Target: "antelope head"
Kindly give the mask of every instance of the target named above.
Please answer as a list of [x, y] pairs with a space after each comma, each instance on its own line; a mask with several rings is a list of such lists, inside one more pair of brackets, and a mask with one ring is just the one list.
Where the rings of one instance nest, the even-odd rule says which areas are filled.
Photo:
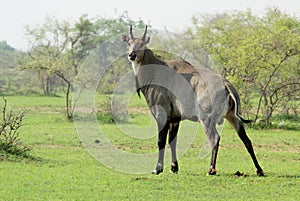
[[122, 35], [122, 37], [123, 41], [127, 43], [129, 47], [128, 55], [128, 59], [131, 61], [134, 74], [135, 75], [136, 87], [139, 98], [140, 96], [140, 89], [138, 80], [137, 75], [137, 70], [134, 68], [141, 66], [141, 63], [144, 56], [145, 51], [147, 48], [146, 46], [148, 42], [149, 44], [150, 38], [151, 37], [147, 37], [146, 39], [147, 29], [147, 25], [146, 25], [144, 33], [141, 38], [136, 38], [133, 36], [132, 29], [132, 24], [130, 27], [130, 36], [124, 35]]
[[123, 41], [128, 43], [129, 49], [128, 55], [128, 59], [132, 62], [133, 66], [133, 67], [137, 67], [141, 65], [141, 61], [142, 61], [144, 55], [144, 51], [147, 47], [146, 46], [148, 42], [149, 44], [150, 38], [151, 37], [147, 37], [146, 39], [147, 29], [147, 25], [146, 25], [144, 33], [141, 38], [136, 38], [133, 36], [132, 29], [132, 24], [130, 27], [130, 34], [129, 36], [125, 35], [122, 36]]

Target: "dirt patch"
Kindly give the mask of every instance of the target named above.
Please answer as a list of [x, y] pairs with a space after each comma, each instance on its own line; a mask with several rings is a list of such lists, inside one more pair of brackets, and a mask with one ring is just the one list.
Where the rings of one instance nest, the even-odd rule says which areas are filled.
[[235, 171], [235, 175], [234, 173], [235, 177], [248, 177], [249, 175], [250, 174], [245, 174], [239, 171], [237, 171], [236, 173]]
[[136, 107], [134, 108], [128, 108], [128, 112], [131, 113], [146, 114], [150, 114], [150, 112], [148, 108], [142, 107]]

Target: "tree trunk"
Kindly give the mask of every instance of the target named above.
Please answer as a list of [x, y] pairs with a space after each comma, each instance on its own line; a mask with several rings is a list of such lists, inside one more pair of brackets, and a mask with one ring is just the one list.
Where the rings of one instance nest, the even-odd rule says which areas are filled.
[[64, 98], [66, 98], [65, 102], [66, 106], [66, 115], [69, 120], [73, 119], [73, 114], [72, 105], [71, 101], [72, 103], [72, 98], [70, 97], [71, 95], [70, 93], [72, 88], [72, 84], [71, 81], [70, 81], [65, 77], [63, 73], [59, 71], [55, 71], [55, 74], [61, 78], [67, 85], [67, 90], [65, 91], [66, 97]]
[[70, 94], [71, 87], [71, 83], [69, 82], [67, 82], [67, 86], [66, 97], [66, 109], [67, 117], [69, 120], [73, 119], [73, 115], [72, 106]]

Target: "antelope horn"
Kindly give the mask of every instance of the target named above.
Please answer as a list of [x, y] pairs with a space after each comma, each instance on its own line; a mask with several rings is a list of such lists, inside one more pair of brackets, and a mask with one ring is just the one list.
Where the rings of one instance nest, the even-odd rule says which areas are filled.
[[132, 31], [132, 25], [130, 25], [130, 36], [132, 40], [134, 37]]
[[146, 37], [147, 29], [147, 25], [146, 25], [144, 33], [142, 37], [142, 40], [145, 41]]

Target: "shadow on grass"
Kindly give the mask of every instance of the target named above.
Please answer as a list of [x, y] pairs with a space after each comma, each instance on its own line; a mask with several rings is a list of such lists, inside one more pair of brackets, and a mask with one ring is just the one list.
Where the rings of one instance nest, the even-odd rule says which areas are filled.
[[32, 155], [28, 153], [16, 155], [5, 153], [1, 153], [0, 151], [0, 163], [1, 161], [14, 162], [30, 162], [41, 163], [45, 163], [48, 162], [44, 159], [39, 157], [32, 156]]
[[294, 179], [292, 178], [296, 179], [300, 179], [300, 175], [280, 175], [277, 177], [282, 178], [287, 178]]
[[298, 174], [295, 175], [291, 174], [286, 174], [282, 175], [275, 173], [270, 175], [272, 176], [270, 177], [274, 177], [286, 179], [300, 179], [300, 174], [296, 175]]

